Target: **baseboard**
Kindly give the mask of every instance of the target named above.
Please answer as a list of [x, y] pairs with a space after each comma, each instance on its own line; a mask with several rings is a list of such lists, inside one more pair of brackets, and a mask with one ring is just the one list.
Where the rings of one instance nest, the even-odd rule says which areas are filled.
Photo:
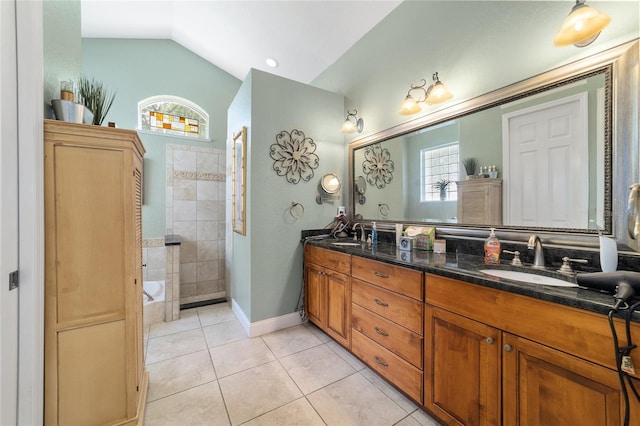
[[247, 335], [250, 337], [255, 337], [297, 325], [303, 323], [299, 313], [295, 312], [276, 317], [271, 318], [252, 323], [248, 319], [238, 304], [232, 298], [232, 310], [240, 322]]

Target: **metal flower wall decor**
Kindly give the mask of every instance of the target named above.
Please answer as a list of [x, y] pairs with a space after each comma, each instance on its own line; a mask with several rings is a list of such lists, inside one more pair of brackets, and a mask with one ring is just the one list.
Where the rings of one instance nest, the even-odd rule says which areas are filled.
[[291, 183], [296, 184], [301, 180], [308, 182], [314, 175], [313, 169], [316, 169], [319, 165], [319, 157], [314, 153], [316, 149], [316, 145], [311, 138], [307, 138], [303, 132], [295, 129], [290, 132], [282, 131], [276, 135], [276, 139], [277, 143], [270, 146], [270, 157], [275, 160], [273, 168], [279, 176], [286, 176], [286, 180]]
[[375, 185], [379, 189], [383, 188], [393, 180], [394, 163], [390, 158], [390, 152], [385, 148], [383, 149], [380, 144], [375, 144], [366, 148], [364, 155], [365, 159], [362, 164], [363, 173], [365, 174], [367, 182], [371, 185]]

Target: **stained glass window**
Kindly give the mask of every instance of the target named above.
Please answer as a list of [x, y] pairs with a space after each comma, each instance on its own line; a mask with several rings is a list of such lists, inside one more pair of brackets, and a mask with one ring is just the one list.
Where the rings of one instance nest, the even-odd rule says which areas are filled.
[[200, 106], [186, 99], [174, 96], [166, 95], [161, 95], [148, 98], [143, 100], [138, 103], [138, 128], [141, 130], [169, 135], [195, 138], [209, 140], [209, 116]]

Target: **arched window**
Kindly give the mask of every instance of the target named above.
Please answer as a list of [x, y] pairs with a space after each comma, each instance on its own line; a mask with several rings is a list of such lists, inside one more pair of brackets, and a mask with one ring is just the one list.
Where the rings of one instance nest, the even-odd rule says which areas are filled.
[[198, 105], [186, 99], [180, 97], [168, 95], [160, 95], [150, 97], [138, 102], [138, 129], [155, 133], [159, 133], [167, 135], [194, 138], [205, 140], [209, 140], [209, 115]]

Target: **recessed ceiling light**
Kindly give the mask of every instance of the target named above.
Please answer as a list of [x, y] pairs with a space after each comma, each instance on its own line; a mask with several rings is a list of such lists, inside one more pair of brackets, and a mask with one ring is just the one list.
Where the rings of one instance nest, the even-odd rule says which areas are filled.
[[270, 67], [274, 68], [278, 67], [279, 64], [277, 60], [273, 58], [267, 58], [266, 60], [266, 64]]

